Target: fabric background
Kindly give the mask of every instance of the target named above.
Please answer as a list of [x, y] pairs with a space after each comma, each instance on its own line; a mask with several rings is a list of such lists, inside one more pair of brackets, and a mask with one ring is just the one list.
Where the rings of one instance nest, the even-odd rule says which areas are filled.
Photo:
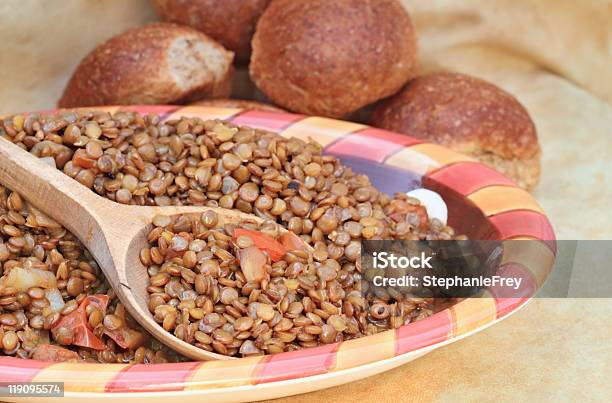
[[[543, 150], [542, 182], [533, 193], [549, 216], [559, 239], [612, 239], [612, 213], [609, 204], [612, 199], [612, 1], [602, 0], [427, 0], [400, 0], [410, 10], [419, 35], [420, 58], [423, 71], [448, 70], [466, 73], [489, 80], [513, 94], [526, 106], [536, 124]], [[370, 400], [383, 401], [526, 400], [593, 400], [612, 395], [612, 387], [603, 375], [612, 372], [612, 323], [612, 300], [537, 300], [511, 318], [470, 338], [439, 350], [403, 367], [362, 381], [290, 399], [294, 401], [339, 401]], [[155, 18], [146, 0], [5, 0], [0, 3], [0, 114], [31, 110], [53, 108], [67, 79], [80, 59], [99, 42], [130, 27]]]

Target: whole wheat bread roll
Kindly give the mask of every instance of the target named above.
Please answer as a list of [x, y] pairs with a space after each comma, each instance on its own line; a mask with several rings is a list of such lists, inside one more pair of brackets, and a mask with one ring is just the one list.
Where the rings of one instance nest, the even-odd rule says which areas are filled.
[[110, 39], [97, 47], [83, 59], [70, 79], [58, 104], [59, 107], [71, 107], [122, 104], [178, 104], [204, 98], [217, 98], [230, 96], [231, 87], [233, 52], [227, 50], [204, 34], [192, 28], [168, 23], [155, 23], [132, 29]]
[[250, 74], [255, 83], [274, 103], [291, 110], [307, 114], [338, 117], [354, 111], [366, 105], [397, 92], [416, 73], [416, 37], [410, 17], [400, 3], [395, 0], [274, 0], [259, 20], [252, 43], [253, 50], [250, 68]]
[[460, 152], [470, 155], [513, 179], [521, 187], [531, 189], [539, 183], [541, 151], [534, 123], [526, 109], [511, 95], [493, 84], [466, 75], [453, 73], [435, 73], [416, 78], [408, 83], [399, 93], [377, 105], [372, 114], [371, 125], [445, 145]]
[[239, 59], [244, 60], [248, 59], [251, 48], [250, 44], [257, 21], [271, 0], [192, 0], [188, 1], [180, 0], [151, 0], [156, 11], [163, 20], [193, 27], [208, 35], [228, 49], [234, 51]]

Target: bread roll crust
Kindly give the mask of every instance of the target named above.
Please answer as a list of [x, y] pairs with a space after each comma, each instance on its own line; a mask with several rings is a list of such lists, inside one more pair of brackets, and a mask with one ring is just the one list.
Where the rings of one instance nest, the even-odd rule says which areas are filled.
[[404, 83], [416, 74], [416, 36], [409, 15], [397, 0], [274, 0], [259, 20], [252, 43], [253, 53], [249, 68], [251, 76], [258, 87], [275, 103], [291, 110], [307, 114], [339, 117], [398, 91]]
[[166, 21], [190, 26], [203, 32], [227, 48], [235, 52], [238, 59], [244, 60], [248, 59], [251, 48], [250, 44], [257, 21], [271, 0], [192, 0], [188, 1], [180, 0], [150, 0], [159, 16]]
[[231, 90], [232, 65], [233, 53], [227, 50], [204, 34], [192, 28], [164, 23], [155, 23], [132, 29], [112, 38], [97, 47], [83, 59], [71, 77], [61, 98], [58, 102], [58, 107], [69, 107], [123, 104], [161, 104], [184, 103], [194, 99], [200, 99], [210, 97], [227, 97]]
[[540, 149], [535, 126], [529, 114], [516, 98], [495, 85], [470, 76], [454, 73], [435, 73], [416, 78], [408, 83], [400, 92], [377, 105], [372, 114], [371, 124], [375, 126], [448, 146], [458, 151], [474, 156], [512, 178], [522, 187], [530, 189], [538, 183], [540, 174]]

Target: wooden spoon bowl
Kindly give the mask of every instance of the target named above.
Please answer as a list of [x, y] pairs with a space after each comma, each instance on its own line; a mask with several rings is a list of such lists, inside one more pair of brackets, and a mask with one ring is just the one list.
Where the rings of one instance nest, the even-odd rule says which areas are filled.
[[[103, 198], [60, 171], [46, 164], [33, 155], [0, 137], [0, 182], [12, 190], [17, 191], [34, 206], [72, 232], [86, 247], [95, 259], [119, 298], [133, 318], [155, 338], [178, 353], [196, 360], [229, 359], [233, 358], [198, 348], [176, 337], [164, 329], [155, 321], [148, 308], [148, 296], [146, 288], [149, 284], [148, 274], [139, 257], [140, 250], [148, 245], [147, 236], [152, 227], [152, 219], [157, 215], [173, 216], [183, 214], [202, 213], [211, 209], [217, 213], [220, 225], [249, 221], [261, 223], [262, 219], [256, 216], [222, 208], [187, 206], [156, 207], [123, 205]], [[281, 227], [281, 232], [287, 231]]]

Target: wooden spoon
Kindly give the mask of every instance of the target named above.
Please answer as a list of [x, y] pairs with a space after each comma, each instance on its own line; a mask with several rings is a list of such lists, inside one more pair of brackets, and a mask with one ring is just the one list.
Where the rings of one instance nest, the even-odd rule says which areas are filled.
[[221, 208], [178, 206], [158, 207], [125, 205], [113, 202], [100, 196], [63, 173], [5, 139], [0, 137], [0, 182], [11, 190], [19, 192], [34, 206], [67, 228], [80, 240], [93, 256], [121, 301], [136, 321], [158, 340], [177, 352], [196, 360], [227, 359], [231, 357], [206, 351], [181, 340], [165, 330], [155, 321], [148, 309], [148, 295], [146, 289], [149, 284], [148, 274], [139, 257], [140, 250], [148, 245], [146, 237], [152, 227], [152, 218], [159, 214], [170, 216], [188, 213], [202, 213], [211, 209], [218, 214], [220, 225], [248, 220], [262, 223], [261, 217]]

